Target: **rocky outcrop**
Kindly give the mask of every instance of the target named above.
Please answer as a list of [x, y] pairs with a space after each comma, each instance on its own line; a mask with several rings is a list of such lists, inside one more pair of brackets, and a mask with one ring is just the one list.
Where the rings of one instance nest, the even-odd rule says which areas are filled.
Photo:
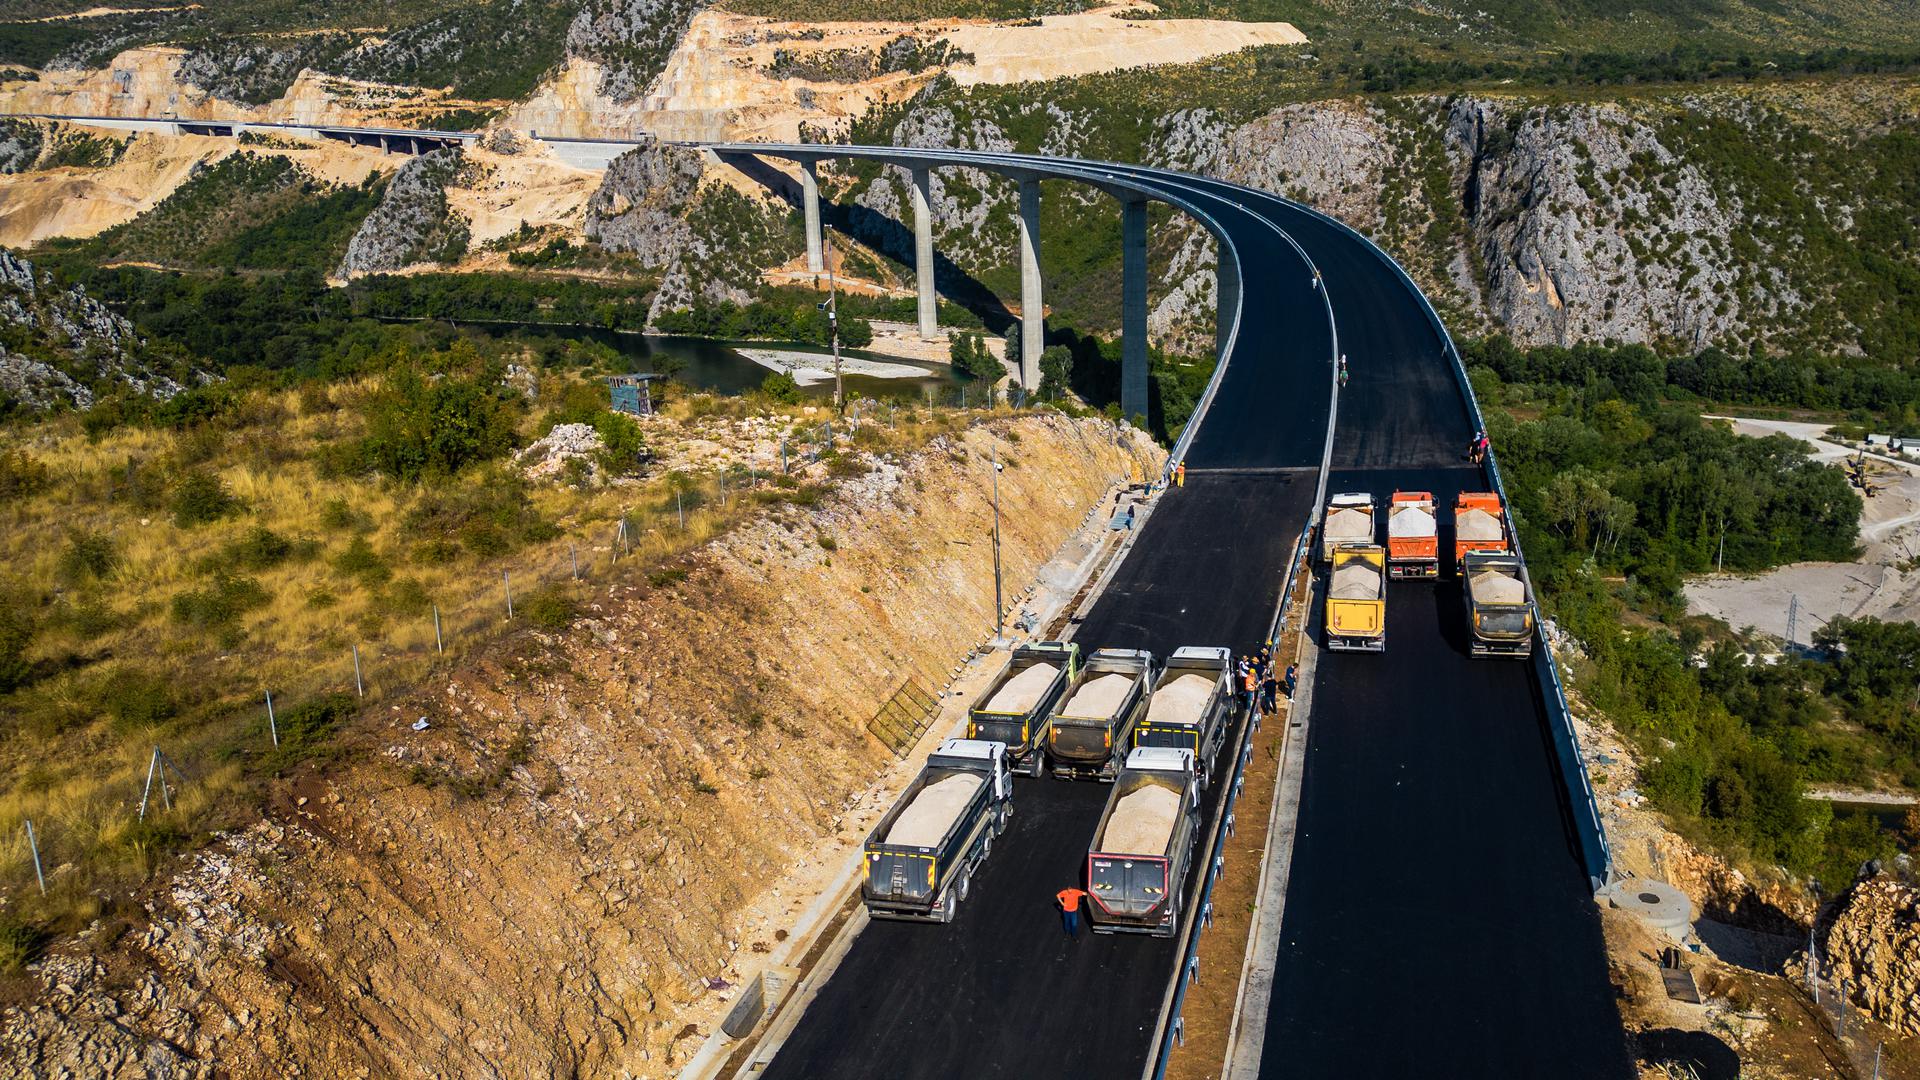
[[165, 400], [184, 390], [183, 382], [205, 382], [205, 373], [154, 365], [132, 324], [88, 296], [82, 288], [60, 289], [49, 275], [37, 273], [30, 263], [0, 248], [0, 406], [42, 410], [62, 407], [89, 409], [99, 395], [120, 389]]
[[697, 151], [656, 143], [621, 154], [610, 163], [600, 186], [587, 204], [585, 236], [611, 250], [634, 254], [649, 269], [664, 269], [676, 253], [698, 242], [683, 220], [701, 180], [702, 164]]
[[[677, 1073], [797, 914], [846, 864], [863, 827], [848, 817], [891, 755], [863, 726], [908, 672], [946, 671], [993, 617], [992, 581], [972, 549], [946, 542], [991, 527], [990, 453], [1009, 463], [1015, 448], [1004, 428], [974, 427], [844, 483], [813, 509], [769, 512], [694, 556], [683, 579], [649, 585], [639, 574], [592, 598], [571, 630], [508, 639], [355, 720], [324, 776], [302, 770], [278, 789], [267, 820], [226, 834], [147, 894], [146, 923], [120, 936], [106, 969], [63, 949], [33, 967], [36, 991], [0, 1011], [0, 1057], [30, 1075], [667, 1076]], [[1157, 468], [1158, 450], [1132, 430], [1054, 415], [1018, 420], [1017, 463], [1000, 480], [1000, 498], [1023, 510], [1003, 521], [1003, 555], [1013, 580], [1033, 574], [1084, 516], [1136, 468]]]
[[385, 190], [381, 203], [367, 216], [351, 240], [337, 272], [342, 278], [364, 273], [396, 270], [423, 262], [454, 263], [465, 253], [470, 235], [470, 223], [449, 206], [446, 189], [460, 173], [464, 158], [460, 148], [447, 148], [413, 158], [395, 174]]
[[1844, 983], [1853, 1001], [1876, 1019], [1905, 1035], [1920, 1035], [1920, 889], [1887, 876], [1874, 876], [1861, 879], [1838, 901], [1826, 927], [1821, 956], [1825, 973], [1836, 986]]
[[665, 67], [668, 58], [687, 28], [699, 4], [698, 0], [588, 0], [569, 26], [566, 41], [567, 56], [592, 62], [600, 66], [598, 93], [618, 105], [627, 105], [642, 96]]

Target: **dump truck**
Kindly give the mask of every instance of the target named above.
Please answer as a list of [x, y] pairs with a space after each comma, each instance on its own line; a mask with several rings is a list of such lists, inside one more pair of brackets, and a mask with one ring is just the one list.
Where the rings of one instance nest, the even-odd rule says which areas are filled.
[[1187, 871], [1199, 832], [1199, 799], [1193, 751], [1163, 747], [1140, 747], [1130, 752], [1093, 834], [1087, 864], [1088, 916], [1095, 933], [1133, 932], [1172, 938], [1178, 931], [1186, 890]]
[[1230, 650], [1223, 647], [1188, 647], [1178, 648], [1168, 660], [1154, 684], [1145, 716], [1136, 728], [1132, 746], [1184, 749], [1194, 751], [1199, 785], [1203, 790], [1209, 785], [1212, 765], [1227, 735], [1234, 700], [1233, 669]]
[[1499, 494], [1490, 492], [1461, 492], [1456, 500], [1454, 560], [1457, 567], [1469, 551], [1511, 553], [1511, 547], [1506, 528], [1503, 503]]
[[1006, 665], [968, 711], [967, 738], [1004, 743], [1016, 770], [1037, 778], [1044, 774], [1048, 715], [1077, 671], [1078, 645], [1059, 642], [1041, 642], [1014, 648]]
[[872, 917], [950, 923], [957, 907], [969, 894], [972, 875], [991, 852], [993, 838], [1004, 831], [1012, 811], [1012, 777], [1007, 747], [998, 741], [949, 739], [942, 743], [865, 841], [861, 895]]
[[1437, 525], [1434, 498], [1430, 492], [1414, 491], [1395, 491], [1390, 498], [1388, 517], [1388, 566], [1390, 577], [1397, 579], [1420, 579], [1437, 577], [1439, 567]]
[[1535, 615], [1521, 559], [1513, 555], [1476, 552], [1467, 553], [1461, 566], [1467, 603], [1471, 656], [1527, 658], [1532, 653]]
[[1376, 539], [1373, 498], [1367, 493], [1347, 493], [1331, 496], [1321, 527], [1321, 561], [1331, 564], [1336, 547], [1345, 544], [1374, 544]]
[[1351, 544], [1342, 546], [1335, 551], [1329, 576], [1325, 612], [1326, 641], [1330, 649], [1375, 652], [1385, 651], [1385, 550], [1376, 544]]
[[1153, 668], [1152, 654], [1141, 650], [1100, 649], [1089, 656], [1049, 717], [1048, 752], [1053, 776], [1058, 779], [1096, 778], [1103, 781], [1113, 781], [1132, 736], [1134, 727], [1145, 712]]

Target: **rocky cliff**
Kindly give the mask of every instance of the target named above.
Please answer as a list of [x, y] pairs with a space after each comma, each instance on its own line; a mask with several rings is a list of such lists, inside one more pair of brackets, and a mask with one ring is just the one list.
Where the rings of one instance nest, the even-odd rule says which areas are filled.
[[151, 357], [130, 323], [77, 288], [60, 290], [49, 275], [36, 272], [32, 264], [0, 248], [0, 411], [10, 408], [44, 410], [59, 407], [90, 409], [98, 396], [121, 389], [165, 400], [180, 392], [186, 384], [205, 380], [208, 376]]
[[385, 1075], [671, 1076], [710, 1031], [728, 995], [845, 861], [858, 837], [846, 811], [891, 758], [863, 726], [907, 672], [943, 672], [978, 642], [995, 603], [982, 548], [948, 541], [985, 535], [992, 521], [989, 452], [1006, 464], [999, 497], [1023, 512], [1003, 519], [1003, 553], [1011, 581], [1029, 577], [1118, 479], [1155, 466], [1156, 450], [1136, 433], [1055, 416], [975, 426], [843, 484], [815, 508], [776, 511], [705, 548], [677, 575], [636, 576], [595, 598], [571, 630], [513, 638], [354, 723], [336, 768], [287, 780], [265, 821], [221, 838], [148, 892], [149, 920], [112, 944], [109, 965], [65, 949], [34, 966], [39, 992], [0, 1013], [0, 1060], [25, 1075], [227, 1074], [235, 1077]]
[[471, 233], [469, 222], [449, 206], [446, 188], [460, 175], [464, 162], [462, 150], [456, 147], [435, 151], [412, 159], [390, 180], [380, 204], [369, 214], [353, 237], [337, 271], [339, 276], [395, 270], [423, 262], [454, 263], [466, 252]]
[[1884, 875], [1859, 880], [1837, 903], [1826, 924], [1821, 956], [1826, 973], [1838, 986], [1843, 980], [1854, 1003], [1896, 1031], [1909, 1035], [1920, 1035], [1920, 889]]

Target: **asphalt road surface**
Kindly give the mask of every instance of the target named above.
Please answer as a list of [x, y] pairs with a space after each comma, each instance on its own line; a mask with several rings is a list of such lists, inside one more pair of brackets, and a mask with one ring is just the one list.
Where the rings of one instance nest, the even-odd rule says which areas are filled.
[[[1533, 679], [1525, 664], [1467, 659], [1457, 583], [1393, 584], [1385, 655], [1323, 655], [1261, 1075], [1278, 1077], [1631, 1076], [1588, 885], [1567, 827], [1565, 798]], [[1279, 222], [1320, 269], [1353, 379], [1341, 397], [1329, 491], [1425, 487], [1443, 499], [1486, 482], [1460, 459], [1471, 427], [1465, 402], [1417, 296], [1352, 234], [1294, 207], [1220, 182], [1190, 180], [1186, 190], [1236, 238], [1245, 288], [1240, 339], [1216, 399], [1188, 453], [1188, 486], [1168, 492], [1075, 638], [1086, 648], [1227, 645], [1240, 652], [1258, 641], [1275, 606], [1288, 555], [1311, 504], [1327, 433], [1328, 342], [1325, 307], [1299, 254], [1271, 229]], [[859, 937], [766, 1072], [773, 1077], [1134, 1077], [1142, 1072], [1174, 959], [1172, 941], [1125, 936], [1064, 939], [1050, 896], [1080, 877], [1086, 846], [1108, 790], [1103, 784], [1021, 781], [1013, 821], [951, 926], [875, 922]]]

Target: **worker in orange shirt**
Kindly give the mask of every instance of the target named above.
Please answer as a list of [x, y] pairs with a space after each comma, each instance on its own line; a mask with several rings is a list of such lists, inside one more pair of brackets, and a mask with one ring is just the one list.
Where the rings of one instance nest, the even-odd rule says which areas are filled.
[[1176, 487], [1184, 487], [1184, 479], [1186, 472], [1186, 467], [1183, 459], [1175, 464], [1173, 472]]
[[1076, 938], [1079, 921], [1079, 909], [1081, 901], [1088, 896], [1087, 892], [1075, 886], [1071, 886], [1056, 893], [1056, 900], [1062, 912], [1064, 927], [1066, 933], [1070, 939]]

